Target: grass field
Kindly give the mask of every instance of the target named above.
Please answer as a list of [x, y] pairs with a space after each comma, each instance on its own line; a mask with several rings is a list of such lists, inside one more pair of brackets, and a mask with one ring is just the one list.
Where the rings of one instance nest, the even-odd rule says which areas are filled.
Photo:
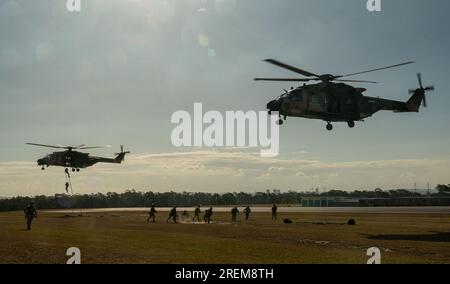
[[[33, 223], [32, 231], [25, 230], [25, 220], [22, 212], [0, 213], [0, 263], [63, 263], [67, 262], [66, 250], [70, 247], [81, 248], [81, 263], [264, 263], [367, 263], [366, 251], [370, 247], [376, 246], [382, 251], [381, 263], [450, 263], [450, 214], [388, 214], [348, 213], [282, 213], [278, 221], [271, 221], [268, 213], [253, 213], [250, 220], [246, 222], [240, 214], [238, 224], [229, 224], [230, 214], [216, 213], [212, 220], [225, 222], [213, 224], [173, 224], [164, 222], [167, 217], [166, 212], [159, 213], [155, 224], [146, 222], [147, 214], [143, 212], [123, 212], [87, 213], [80, 217], [66, 217], [61, 213], [42, 213]], [[350, 218], [355, 218], [357, 226], [342, 225]], [[281, 218], [289, 218], [295, 222], [291, 225], [283, 224]]]

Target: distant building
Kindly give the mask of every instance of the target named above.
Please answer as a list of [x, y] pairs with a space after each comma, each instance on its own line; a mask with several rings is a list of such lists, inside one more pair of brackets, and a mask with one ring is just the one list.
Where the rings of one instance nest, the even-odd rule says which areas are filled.
[[312, 196], [308, 197], [303, 197], [302, 200], [302, 207], [358, 207], [359, 205], [359, 200], [357, 199], [352, 199], [340, 197], [336, 197], [316, 196]]
[[450, 197], [402, 197], [400, 198], [363, 198], [359, 199], [359, 206], [364, 207], [369, 207], [402, 206], [450, 206]]

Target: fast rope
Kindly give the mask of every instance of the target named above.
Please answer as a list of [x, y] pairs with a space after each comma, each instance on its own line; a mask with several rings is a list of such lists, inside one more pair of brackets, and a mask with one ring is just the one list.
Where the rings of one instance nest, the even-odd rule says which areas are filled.
[[[73, 199], [73, 188], [71, 182], [70, 174], [67, 168], [65, 170], [65, 180], [66, 178], [65, 189], [67, 193], [69, 193], [68, 189], [69, 189], [70, 186], [71, 195], [72, 201]], [[74, 209], [72, 205], [72, 216], [74, 213]], [[82, 214], [82, 209], [80, 209], [80, 217]]]

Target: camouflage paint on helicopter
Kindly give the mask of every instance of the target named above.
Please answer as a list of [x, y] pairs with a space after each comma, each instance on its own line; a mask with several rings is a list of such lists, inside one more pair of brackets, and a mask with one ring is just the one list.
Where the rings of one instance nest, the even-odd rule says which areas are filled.
[[129, 151], [123, 152], [123, 145], [121, 145], [121, 152], [116, 154], [116, 158], [110, 158], [91, 156], [87, 153], [79, 152], [73, 150], [78, 149], [85, 149], [104, 148], [101, 146], [84, 146], [86, 145], [72, 146], [48, 145], [32, 143], [25, 143], [29, 145], [45, 147], [61, 149], [66, 149], [65, 151], [55, 152], [47, 155], [42, 158], [37, 160], [37, 164], [42, 167], [42, 171], [45, 167], [54, 166], [60, 166], [68, 168], [72, 168], [72, 171], [78, 171], [82, 168], [89, 167], [99, 162], [104, 163], [119, 163], [119, 164], [123, 161], [126, 154], [130, 153]]
[[385, 69], [413, 63], [409, 62], [346, 75], [335, 76], [330, 74], [318, 75], [293, 67], [272, 59], [265, 60], [277, 66], [314, 78], [289, 79], [269, 78], [256, 78], [257, 81], [289, 81], [304, 82], [318, 80], [323, 82], [316, 84], [306, 85], [287, 91], [282, 95], [268, 103], [267, 106], [270, 115], [273, 110], [279, 112], [280, 118], [278, 124], [283, 124], [282, 116], [285, 120], [288, 116], [295, 117], [300, 117], [312, 119], [320, 119], [326, 121], [328, 131], [333, 129], [331, 122], [347, 122], [349, 127], [353, 128], [355, 125], [355, 121], [362, 121], [380, 110], [384, 110], [398, 112], [418, 112], [423, 102], [426, 107], [426, 101], [425, 92], [434, 90], [434, 86], [423, 88], [421, 75], [417, 74], [419, 82], [420, 88], [414, 90], [410, 90], [411, 98], [406, 102], [364, 96], [365, 88], [356, 88], [344, 83], [335, 83], [332, 81], [349, 82], [354, 82], [377, 83], [372, 81], [346, 80], [338, 79], [343, 77]]

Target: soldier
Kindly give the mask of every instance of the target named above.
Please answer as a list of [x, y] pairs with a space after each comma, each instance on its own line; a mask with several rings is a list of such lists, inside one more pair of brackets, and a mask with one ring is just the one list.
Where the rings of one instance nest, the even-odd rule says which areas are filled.
[[34, 206], [34, 203], [32, 202], [24, 209], [25, 217], [27, 220], [27, 229], [30, 230], [31, 230], [31, 225], [33, 218], [37, 217], [37, 212]]
[[209, 209], [206, 209], [204, 213], [204, 218], [203, 216], [204, 222], [208, 222], [209, 214]]
[[176, 206], [174, 207], [170, 210], [169, 216], [166, 222], [170, 222], [168, 221], [172, 218], [175, 224], [176, 222], [177, 224], [176, 218], [177, 220], [177, 213], [176, 208], [177, 208]]
[[193, 221], [197, 220], [198, 223], [200, 220], [200, 214], [201, 212], [200, 205], [199, 205], [195, 208], [194, 213]]
[[239, 212], [238, 208], [236, 207], [235, 207], [231, 210], [232, 218], [232, 222], [235, 223], [236, 221], [237, 216]]
[[248, 220], [251, 212], [250, 206], [248, 206], [244, 209], [245, 219]]
[[212, 207], [211, 207], [205, 211], [204, 220], [206, 222], [209, 224], [210, 224], [212, 213], [213, 215]]
[[277, 218], [277, 206], [274, 204], [272, 207], [272, 220], [276, 220]]
[[155, 208], [155, 206], [152, 202], [151, 207], [149, 211], [149, 216], [147, 220], [148, 223], [151, 218], [152, 220], [152, 222], [155, 223], [155, 215], [157, 212]]

